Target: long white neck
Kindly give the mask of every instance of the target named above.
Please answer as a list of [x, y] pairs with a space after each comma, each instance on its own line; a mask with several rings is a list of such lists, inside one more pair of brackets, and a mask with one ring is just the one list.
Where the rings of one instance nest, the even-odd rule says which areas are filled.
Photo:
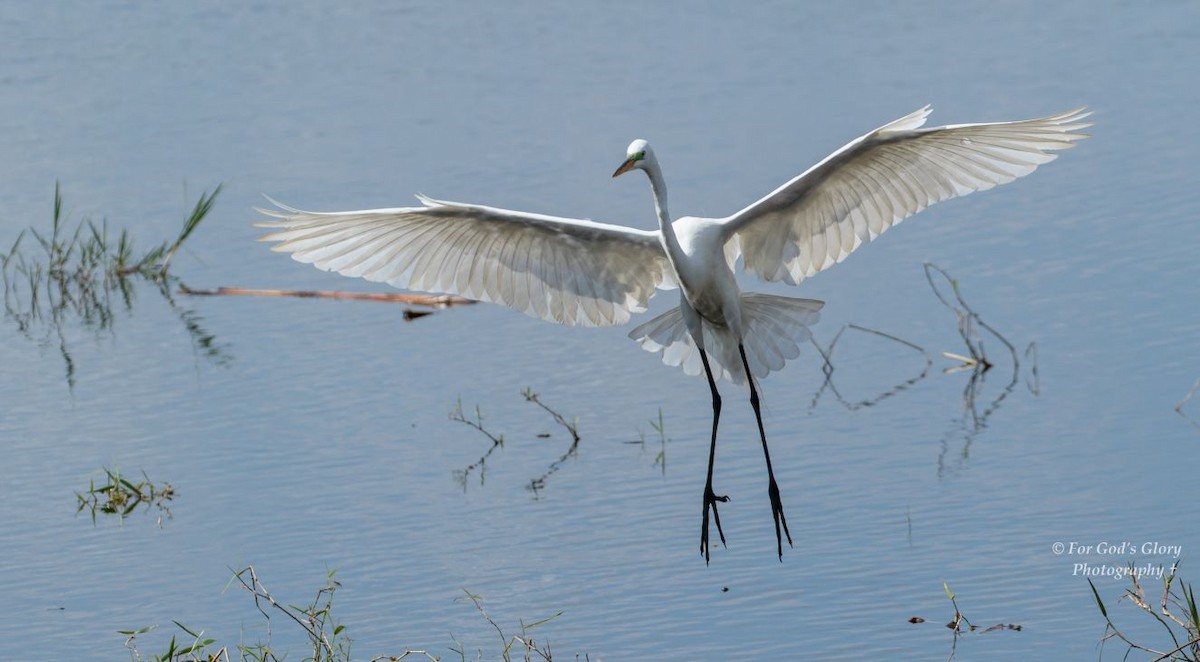
[[669, 255], [678, 255], [681, 251], [677, 238], [672, 225], [672, 220], [668, 211], [666, 185], [660, 168], [656, 159], [647, 164], [645, 171], [649, 179], [654, 197], [655, 205], [661, 232], [668, 250]]

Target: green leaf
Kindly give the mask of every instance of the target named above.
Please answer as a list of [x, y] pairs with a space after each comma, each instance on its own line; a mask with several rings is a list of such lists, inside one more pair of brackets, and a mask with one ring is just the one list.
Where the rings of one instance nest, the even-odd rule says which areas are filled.
[[1093, 594], [1096, 601], [1102, 614], [1107, 620], [1108, 616], [1106, 608], [1099, 595], [1097, 590], [1094, 585], [1094, 584], [1090, 578], [1088, 578], [1088, 582]]

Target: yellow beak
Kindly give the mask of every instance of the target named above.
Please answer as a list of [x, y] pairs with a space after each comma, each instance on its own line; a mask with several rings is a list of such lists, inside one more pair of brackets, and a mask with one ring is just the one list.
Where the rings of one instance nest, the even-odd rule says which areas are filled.
[[633, 169], [637, 161], [632, 157], [624, 161], [618, 169], [613, 173], [612, 177], [617, 177]]

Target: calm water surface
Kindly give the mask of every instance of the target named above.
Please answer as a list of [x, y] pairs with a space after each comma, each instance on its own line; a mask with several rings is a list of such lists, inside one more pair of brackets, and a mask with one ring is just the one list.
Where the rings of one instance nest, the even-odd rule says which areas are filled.
[[[764, 383], [767, 427], [795, 544], [778, 562], [753, 418], [740, 393], [727, 388], [716, 479], [728, 543], [707, 568], [696, 552], [710, 410], [704, 382], [664, 367], [613, 329], [563, 329], [493, 306], [462, 307], [405, 324], [399, 306], [335, 301], [177, 297], [175, 310], [152, 288], [139, 285], [106, 331], [71, 320], [21, 333], [10, 315], [0, 330], [0, 520], [0, 659], [122, 659], [122, 630], [158, 624], [142, 652], [160, 652], [173, 618], [231, 645], [265, 634], [249, 596], [227, 587], [231, 570], [252, 564], [274, 594], [292, 604], [306, 602], [333, 569], [343, 585], [334, 606], [362, 658], [420, 646], [453, 660], [451, 635], [489, 660], [499, 655], [496, 636], [462, 595], [470, 589], [506, 630], [563, 611], [538, 633], [562, 659], [769, 659], [800, 651], [818, 659], [942, 659], [951, 652], [946, 581], [974, 624], [1019, 623], [1024, 629], [963, 636], [956, 659], [1093, 659], [1104, 626], [1076, 562], [1099, 566], [1176, 560], [1139, 547], [1147, 541], [1182, 547], [1182, 577], [1195, 582], [1198, 428], [1172, 409], [1200, 375], [1195, 107], [1200, 9], [1188, 2], [1103, 7], [1092, 3], [910, 4], [602, 7], [421, 3], [346, 6], [305, 3], [139, 8], [121, 3], [11, 5], [0, 19], [0, 247], [27, 227], [48, 228], [54, 183], [61, 180], [71, 220], [106, 218], [147, 247], [171, 236], [200, 191], [225, 183], [215, 209], [177, 259], [173, 271], [189, 285], [382, 291], [270, 254], [251, 225], [262, 192], [303, 208], [338, 209], [409, 204], [413, 193], [653, 227], [651, 200], [644, 182], [608, 179], [632, 137], [652, 139], [665, 167], [676, 214], [724, 215], [746, 204], [862, 132], [933, 102], [935, 123], [1018, 119], [1092, 105], [1095, 136], [1025, 181], [933, 208], [799, 289], [752, 285], [828, 301], [816, 338], [825, 346], [847, 322], [880, 330], [924, 347], [933, 361], [879, 336], [847, 331], [838, 342], [830, 385], [815, 349]], [[923, 261], [947, 268], [973, 307], [1018, 348], [1019, 372], [1001, 361], [963, 406], [970, 373], [944, 374], [942, 351], [963, 352], [953, 313], [940, 305], [924, 279]], [[150, 512], [119, 522], [74, 514], [74, 495], [107, 466], [171, 483], [179, 492], [160, 528]], [[507, 443], [460, 483], [491, 442], [447, 416], [459, 399]], [[558, 464], [571, 439], [520, 392], [528, 386], [580, 427], [579, 452]], [[1054, 543], [1128, 542], [1140, 548], [1133, 556], [1053, 552]], [[1122, 602], [1116, 620], [1154, 646], [1167, 643], [1148, 617]], [[216, 338], [223, 361], [196, 350], [180, 312]], [[274, 643], [299, 653], [300, 638], [277, 620]], [[655, 463], [659, 411], [665, 424], [666, 469]], [[1125, 584], [1098, 578], [1100, 593], [1114, 603]]]

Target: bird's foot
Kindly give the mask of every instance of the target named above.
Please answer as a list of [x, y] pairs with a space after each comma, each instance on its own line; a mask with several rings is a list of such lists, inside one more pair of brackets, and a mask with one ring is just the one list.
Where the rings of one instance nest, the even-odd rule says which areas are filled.
[[710, 482], [705, 487], [703, 503], [703, 513], [700, 551], [705, 556], [706, 566], [709, 562], [709, 510], [711, 510], [722, 545], [727, 547], [721, 526], [716, 502], [729, 502], [729, 497], [725, 495], [718, 496], [714, 493]]
[[787, 524], [783, 508], [778, 485], [772, 476], [769, 485], [769, 493], [777, 538], [777, 551], [780, 562], [782, 559], [782, 538], [786, 535], [790, 548], [793, 544]]

